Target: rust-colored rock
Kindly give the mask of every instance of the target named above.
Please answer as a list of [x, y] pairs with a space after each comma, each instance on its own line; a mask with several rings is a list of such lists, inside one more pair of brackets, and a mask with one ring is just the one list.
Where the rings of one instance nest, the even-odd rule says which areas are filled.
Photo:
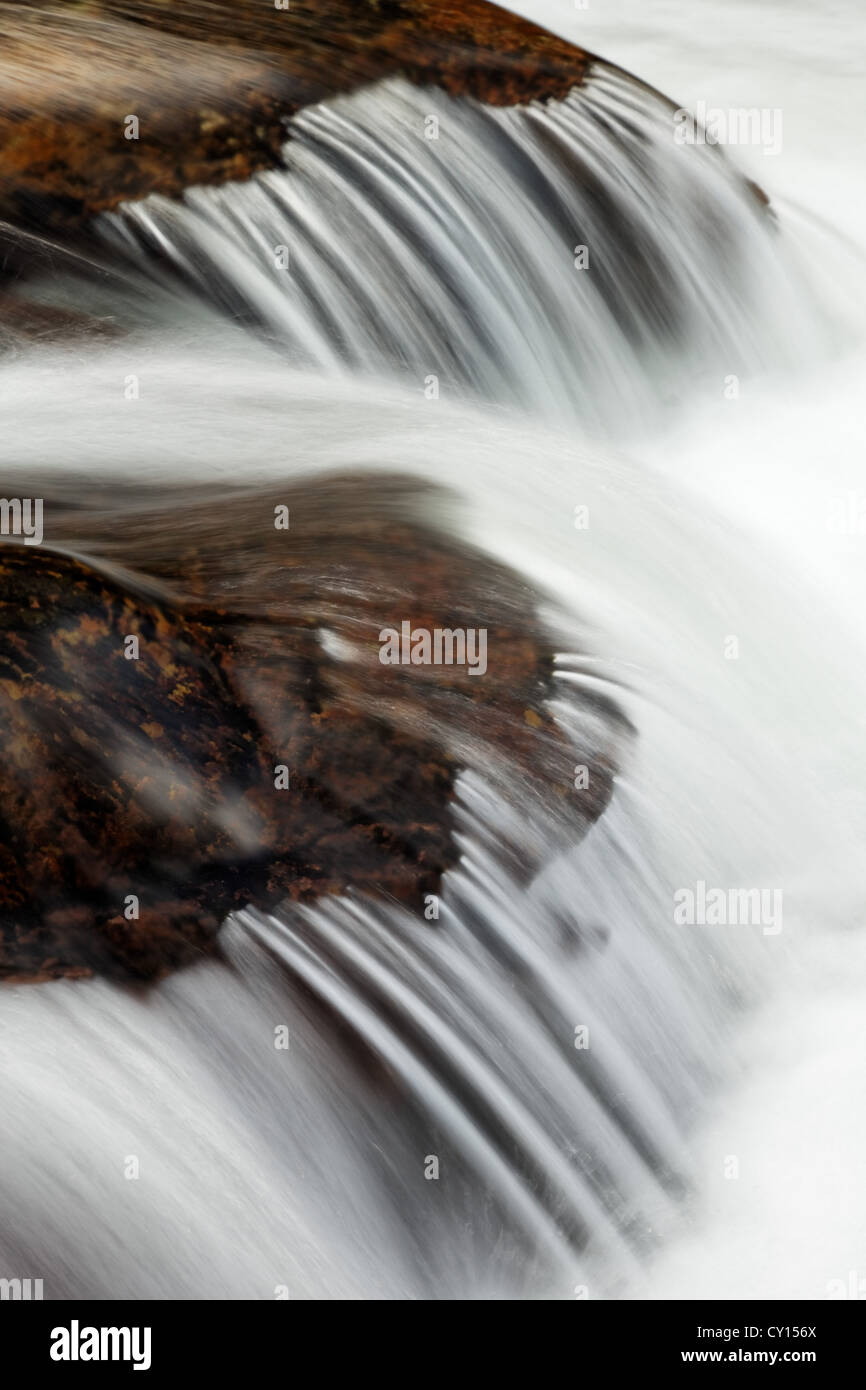
[[[41, 978], [100, 970], [151, 979], [212, 949], [221, 920], [234, 908], [355, 890], [385, 893], [414, 907], [423, 923], [423, 901], [455, 859], [449, 802], [458, 768], [474, 764], [497, 786], [520, 779], [520, 798], [569, 813], [574, 838], [600, 812], [610, 792], [611, 761], [587, 755], [592, 792], [576, 798], [570, 781], [574, 758], [548, 717], [551, 647], [537, 632], [536, 597], [509, 569], [444, 537], [419, 517], [411, 487], [367, 478], [319, 480], [274, 491], [222, 493], [180, 488], [158, 497], [117, 484], [75, 508], [46, 504], [44, 545], [0, 545], [0, 978]], [[407, 618], [416, 627], [486, 628], [488, 673], [474, 678], [464, 666], [382, 666], [378, 632]], [[275, 529], [275, 507], [289, 506], [290, 530]]]
[[[183, 0], [171, 5], [155, 0], [54, 0], [20, 0], [0, 6], [0, 220], [59, 234], [80, 228], [93, 215], [155, 191], [174, 196], [190, 185], [241, 179], [279, 163], [285, 119], [307, 104], [395, 74], [494, 104], [511, 104], [564, 95], [585, 76], [589, 59], [581, 50], [483, 0], [436, 4], [423, 0], [293, 0], [285, 11], [261, 0]], [[127, 138], [129, 115], [138, 118], [138, 139]]]

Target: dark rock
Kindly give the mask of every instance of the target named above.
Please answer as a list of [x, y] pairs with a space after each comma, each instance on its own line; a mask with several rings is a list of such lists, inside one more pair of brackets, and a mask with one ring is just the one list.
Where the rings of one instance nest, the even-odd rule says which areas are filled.
[[[439, 891], [442, 875], [455, 861], [450, 805], [457, 770], [474, 765], [496, 786], [517, 788], [529, 819], [535, 801], [576, 838], [601, 811], [611, 791], [610, 757], [589, 756], [592, 792], [575, 799], [570, 777], [575, 755], [564, 745], [544, 705], [550, 691], [551, 639], [538, 635], [537, 595], [507, 568], [444, 536], [421, 517], [412, 486], [367, 477], [232, 494], [181, 488], [160, 496], [116, 483], [102, 494], [69, 482], [77, 505], [47, 504], [44, 546], [0, 545], [0, 716], [4, 753], [0, 771], [0, 978], [40, 978], [101, 970], [150, 979], [212, 950], [224, 916], [248, 902], [263, 907], [346, 890], [383, 893], [417, 908], [421, 927], [425, 894]], [[487, 628], [488, 670], [482, 678], [456, 666], [383, 666], [378, 632], [405, 619], [420, 627]], [[274, 529], [274, 507], [290, 506], [291, 530]], [[275, 768], [289, 769], [289, 789], [275, 786]], [[130, 636], [138, 637], [138, 659], [125, 655]], [[139, 916], [124, 915], [134, 895]]]
[[[497, 105], [563, 96], [584, 78], [589, 59], [582, 51], [483, 0], [438, 5], [422, 0], [294, 0], [286, 11], [260, 0], [187, 0], [170, 6], [155, 0], [68, 0], [62, 5], [19, 0], [0, 7], [0, 220], [54, 234], [78, 230], [92, 215], [153, 192], [176, 195], [188, 186], [248, 178], [254, 171], [279, 165], [285, 119], [308, 104], [394, 74]], [[139, 139], [126, 139], [124, 121], [130, 114], [139, 117]]]

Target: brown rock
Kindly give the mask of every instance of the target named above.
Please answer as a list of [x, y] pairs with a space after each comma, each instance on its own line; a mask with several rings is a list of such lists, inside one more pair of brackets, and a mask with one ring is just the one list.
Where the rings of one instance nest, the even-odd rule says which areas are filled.
[[[0, 771], [0, 978], [35, 978], [104, 970], [150, 979], [212, 950], [221, 921], [234, 908], [355, 890], [388, 894], [414, 907], [423, 922], [423, 900], [455, 861], [450, 804], [456, 771], [474, 765], [493, 783], [576, 838], [605, 805], [611, 787], [611, 757], [590, 757], [592, 794], [576, 797], [570, 781], [575, 756], [561, 740], [544, 704], [550, 690], [551, 640], [537, 635], [536, 595], [507, 568], [441, 535], [425, 520], [411, 486], [366, 477], [231, 494], [181, 488], [160, 496], [115, 485], [74, 508], [48, 504], [44, 546], [0, 545], [0, 716], [4, 753]], [[382, 666], [379, 631], [406, 619], [417, 627], [486, 628], [488, 670], [482, 678], [456, 666]], [[291, 530], [276, 530], [274, 508], [289, 505]], [[289, 769], [288, 790], [274, 784], [279, 767]]]
[[[0, 7], [0, 221], [55, 233], [77, 230], [94, 214], [155, 191], [177, 196], [187, 186], [248, 178], [254, 171], [279, 164], [285, 119], [310, 103], [395, 74], [497, 105], [564, 95], [586, 75], [588, 55], [537, 27], [481, 0], [436, 4], [423, 0], [293, 0], [289, 10], [279, 10], [262, 0], [187, 0], [170, 6], [157, 0], [68, 0], [62, 5], [45, 0], [15, 0]], [[128, 116], [139, 118], [138, 140], [125, 137]]]

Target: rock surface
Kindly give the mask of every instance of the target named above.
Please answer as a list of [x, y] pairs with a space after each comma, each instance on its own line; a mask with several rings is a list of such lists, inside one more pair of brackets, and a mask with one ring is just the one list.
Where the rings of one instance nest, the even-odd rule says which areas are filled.
[[[47, 504], [44, 546], [0, 545], [0, 978], [42, 978], [101, 970], [150, 980], [213, 949], [223, 917], [248, 902], [262, 907], [352, 889], [388, 894], [415, 909], [422, 928], [425, 895], [440, 890], [442, 873], [456, 861], [450, 803], [458, 769], [473, 765], [495, 785], [516, 787], [528, 822], [533, 802], [566, 819], [573, 839], [600, 813], [611, 791], [609, 759], [588, 755], [591, 791], [577, 798], [572, 787], [573, 755], [548, 717], [552, 643], [539, 632], [535, 594], [509, 569], [440, 534], [421, 514], [418, 498], [389, 478], [376, 488], [366, 476], [229, 496], [181, 488], [166, 496], [116, 487], [80, 496], [75, 507]], [[383, 666], [379, 630], [406, 619], [416, 627], [486, 628], [487, 674], [475, 677], [459, 666]], [[290, 530], [275, 529], [275, 506], [289, 505]]]
[[[293, 0], [285, 11], [261, 0], [187, 0], [170, 6], [157, 0], [54, 0], [15, 0], [0, 6], [0, 220], [58, 235], [78, 230], [94, 214], [155, 191], [175, 196], [188, 186], [243, 178], [279, 163], [285, 119], [309, 103], [394, 75], [491, 103], [511, 104], [564, 95], [583, 79], [589, 63], [586, 54], [534, 25], [480, 0], [435, 4], [422, 0]], [[130, 115], [138, 118], [137, 138], [128, 138]]]

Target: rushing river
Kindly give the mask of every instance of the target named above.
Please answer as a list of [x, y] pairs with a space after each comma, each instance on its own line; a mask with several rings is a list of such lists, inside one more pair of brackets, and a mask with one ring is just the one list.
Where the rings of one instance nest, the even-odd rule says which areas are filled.
[[[44, 1279], [46, 1297], [330, 1298], [821, 1297], [863, 1263], [866, 1034], [864, 648], [865, 428], [854, 407], [864, 359], [863, 196], [855, 175], [863, 89], [851, 46], [856, 6], [742, 6], [618, 4], [584, 10], [540, 0], [525, 11], [688, 105], [781, 110], [779, 151], [677, 147], [670, 103], [606, 68], [557, 109], [487, 111], [394, 81], [300, 115], [281, 171], [173, 203], [153, 198], [105, 218], [100, 233], [127, 269], [101, 286], [96, 306], [131, 326], [121, 342], [19, 350], [0, 365], [3, 467], [141, 478], [305, 479], [312, 491], [322, 470], [408, 473], [446, 488], [454, 526], [543, 587], [562, 638], [558, 716], [577, 743], [591, 735], [595, 694], [613, 694], [631, 729], [610, 807], [580, 844], [537, 842], [477, 768], [462, 777], [455, 813], [463, 860], [448, 876], [435, 930], [401, 908], [355, 898], [272, 917], [244, 911], [224, 927], [226, 963], [199, 965], [140, 995], [100, 980], [5, 988], [2, 1000], [0, 1266]], [[532, 873], [519, 872], [508, 849], [524, 836]], [[715, 891], [726, 901], [725, 921], [700, 906]], [[773, 219], [737, 169], [764, 187]], [[285, 273], [261, 252], [286, 245]], [[750, 902], [748, 920], [731, 921], [733, 899]], [[123, 398], [129, 373], [141, 383], [139, 399]]]

